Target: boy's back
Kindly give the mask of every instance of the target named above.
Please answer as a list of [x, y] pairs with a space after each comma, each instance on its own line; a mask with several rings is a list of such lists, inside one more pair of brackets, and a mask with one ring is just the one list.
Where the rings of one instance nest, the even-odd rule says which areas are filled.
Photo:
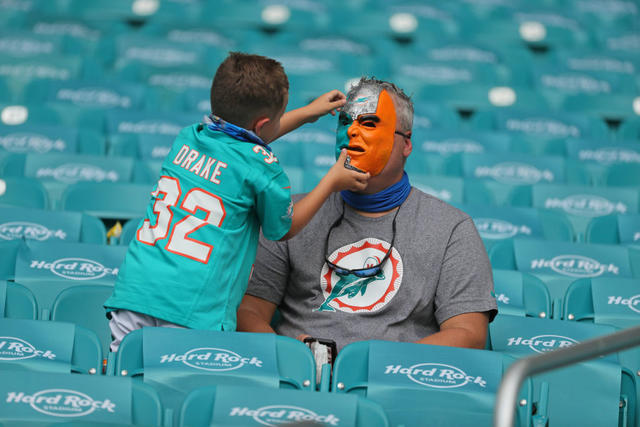
[[[259, 144], [239, 140], [203, 125], [192, 125], [180, 133], [165, 161], [144, 221], [139, 228], [122, 267], [113, 295], [104, 305], [139, 312], [177, 324], [200, 329], [235, 330], [236, 303], [244, 293], [255, 255], [260, 227], [267, 238], [278, 240], [286, 234], [291, 224], [291, 202], [289, 181], [274, 155]], [[121, 282], [127, 286], [117, 286]]]

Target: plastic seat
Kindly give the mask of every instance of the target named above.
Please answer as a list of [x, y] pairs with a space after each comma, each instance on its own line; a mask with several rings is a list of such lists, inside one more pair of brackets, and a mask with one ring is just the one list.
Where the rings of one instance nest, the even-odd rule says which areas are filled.
[[494, 289], [498, 306], [498, 311], [500, 315], [505, 314], [530, 317], [536, 317], [545, 318], [550, 316], [552, 312], [551, 298], [548, 290], [544, 282], [531, 274], [508, 270], [503, 270], [493, 269]]
[[564, 212], [572, 224], [577, 241], [583, 241], [588, 223], [593, 218], [613, 214], [631, 214], [638, 213], [639, 195], [637, 191], [628, 188], [594, 187], [554, 184], [537, 184], [532, 187], [533, 206], [539, 208], [560, 210]]
[[640, 215], [624, 214], [626, 215], [609, 215], [593, 218], [588, 224], [585, 235], [585, 241], [589, 243], [617, 244], [634, 245], [640, 244]]
[[[633, 373], [620, 365], [618, 355], [614, 353], [603, 358], [595, 359], [538, 375], [533, 378], [535, 394], [539, 399], [538, 410], [545, 408], [548, 425], [567, 425], [575, 423], [586, 426], [615, 425], [624, 425], [633, 426], [635, 422], [636, 393]], [[570, 346], [576, 343], [615, 332], [615, 328], [611, 326], [582, 324], [560, 321], [503, 315], [498, 315], [490, 325], [490, 343], [493, 351], [508, 354], [517, 358], [531, 356]], [[548, 388], [545, 392], [545, 383]]]
[[[392, 425], [420, 425], [426, 415], [434, 425], [446, 425], [453, 420], [457, 426], [484, 425], [491, 422], [495, 395], [502, 374], [511, 362], [509, 358], [489, 351], [435, 346], [420, 344], [377, 341], [360, 341], [345, 346], [338, 355], [333, 368], [332, 393], [353, 394], [365, 397], [381, 405], [387, 414]], [[517, 425], [527, 426], [531, 421], [531, 382], [526, 381], [520, 393], [520, 399], [526, 399], [527, 405], [517, 407]], [[420, 369], [421, 373], [410, 373], [412, 369]], [[466, 380], [457, 379], [461, 374]]]
[[40, 80], [32, 83], [25, 90], [25, 95], [32, 103], [46, 102], [75, 105], [89, 110], [98, 109], [111, 109], [140, 110], [145, 94], [145, 88], [134, 83], [124, 82], [86, 81], [71, 80], [61, 81], [52, 81]]
[[[308, 347], [298, 341], [288, 337], [271, 335], [169, 328], [145, 328], [130, 332], [122, 341], [116, 354], [111, 353], [108, 366], [109, 372], [114, 375], [129, 376], [153, 385], [159, 393], [165, 407], [173, 410], [177, 422], [178, 410], [187, 394], [196, 388], [207, 385], [242, 385], [303, 390], [309, 392], [315, 390], [315, 363]], [[172, 343], [169, 349], [166, 343]], [[177, 356], [184, 354], [183, 358]]]
[[[94, 375], [102, 373], [102, 350], [99, 340], [92, 331], [69, 323], [35, 320], [0, 318], [0, 330], [7, 340], [22, 343], [29, 350], [18, 350], [16, 354], [11, 351], [5, 351], [0, 362], [0, 370], [17, 368], [45, 372], [77, 373]], [[40, 354], [29, 352], [33, 349], [42, 350]], [[30, 354], [35, 354], [35, 356], [25, 357]]]
[[[3, 400], [0, 404], [0, 425], [71, 425], [78, 426], [149, 425], [163, 426], [163, 409], [156, 392], [149, 386], [124, 378], [46, 373], [0, 371], [0, 388], [3, 394], [11, 395], [17, 385], [27, 397], [39, 392], [52, 399], [60, 399], [59, 405], [30, 405], [23, 402], [11, 402]], [[70, 402], [86, 402], [96, 406], [88, 407], [63, 403], [68, 400]]]
[[568, 138], [605, 137], [608, 132], [606, 125], [603, 121], [599, 122], [591, 121], [585, 117], [567, 114], [559, 113], [552, 114], [544, 110], [527, 112], [525, 111], [507, 111], [501, 110], [496, 113], [496, 129], [517, 133], [521, 133], [551, 137], [558, 138]]
[[111, 334], [109, 326], [109, 322], [104, 311], [103, 304], [113, 292], [113, 287], [105, 285], [77, 285], [61, 291], [54, 300], [51, 311], [51, 320], [55, 321], [70, 322], [83, 327], [94, 332], [100, 341], [102, 348], [103, 354], [108, 354], [111, 340]]
[[463, 153], [462, 158], [464, 176], [468, 178], [487, 179], [511, 185], [530, 185], [541, 183], [564, 182], [565, 176], [564, 158], [557, 156], [537, 156], [533, 158], [529, 155], [514, 153], [503, 154], [499, 153]]
[[604, 176], [604, 185], [611, 186], [636, 187], [636, 189], [640, 189], [640, 165], [636, 163], [620, 163], [618, 164], [614, 164], [608, 167]]
[[524, 238], [534, 238], [552, 240], [573, 241], [573, 230], [571, 224], [563, 213], [559, 212], [530, 208], [503, 206], [497, 207], [478, 205], [463, 205], [457, 206], [471, 216], [488, 251], [498, 242], [507, 241], [517, 237]]
[[140, 221], [144, 218], [140, 217], [141, 218], [134, 218], [130, 219], [123, 225], [121, 233], [119, 239], [119, 244], [128, 246], [135, 237], [138, 229], [140, 225]]
[[494, 269], [516, 270], [534, 275], [544, 281], [550, 293], [553, 303], [554, 319], [561, 315], [562, 299], [566, 290], [573, 280], [579, 277], [587, 277], [632, 278], [638, 273], [633, 271], [631, 256], [628, 249], [620, 246], [535, 240], [537, 239], [516, 239], [512, 242], [506, 241], [494, 245], [489, 252], [489, 258]]
[[74, 153], [79, 151], [79, 132], [74, 129], [62, 126], [22, 124], [24, 125], [0, 125], [0, 146], [5, 150], [9, 152], [20, 153], [58, 153], [62, 152], [69, 153]]
[[449, 203], [462, 203], [464, 198], [464, 183], [461, 178], [445, 176], [411, 174], [410, 181], [413, 186], [424, 192]]
[[48, 195], [46, 190], [39, 180], [32, 178], [10, 177], [4, 177], [0, 179], [0, 205], [16, 206], [29, 208], [44, 209], [48, 208]]
[[112, 245], [100, 245], [80, 243], [43, 243], [30, 241], [21, 244], [19, 248], [15, 263], [15, 281], [30, 289], [34, 294], [38, 303], [41, 319], [49, 319], [51, 308], [56, 297], [62, 290], [79, 285], [113, 285], [125, 256], [127, 248], [122, 246]]
[[106, 130], [109, 135], [116, 134], [144, 134], [160, 136], [171, 136], [175, 137], [184, 128], [202, 120], [202, 113], [192, 114], [181, 112], [123, 111], [112, 110], [106, 113]]
[[[4, 314], [0, 317], [23, 319], [37, 319], [38, 310], [36, 301], [33, 293], [23, 286], [12, 282], [0, 281], [0, 292], [4, 291], [4, 306], [0, 308], [0, 313]], [[2, 296], [0, 296], [0, 301], [3, 300]]]
[[150, 194], [153, 189], [151, 185], [123, 183], [100, 183], [80, 182], [69, 186], [63, 194], [60, 203], [60, 208], [64, 210], [81, 211], [100, 218], [123, 219], [137, 218], [144, 214], [150, 198]]
[[614, 142], [597, 140], [567, 139], [565, 145], [568, 165], [572, 162], [579, 165], [586, 171], [589, 176], [589, 180], [588, 185], [605, 185], [605, 175], [609, 166], [619, 163], [638, 163], [640, 156], [640, 147], [631, 141], [618, 141]]
[[131, 157], [143, 160], [163, 160], [168, 154], [175, 139], [175, 135], [129, 134], [115, 134], [109, 136], [109, 145], [108, 154], [114, 156], [122, 156]]
[[[211, 386], [196, 389], [187, 396], [181, 408], [179, 426], [210, 426], [215, 420], [226, 425], [245, 425], [247, 413], [234, 412], [233, 408], [248, 407], [260, 407], [272, 414], [280, 409], [284, 409], [280, 416], [273, 419], [266, 413], [260, 414], [260, 409], [253, 419], [264, 417], [265, 422], [275, 422], [275, 420], [318, 421], [322, 420], [332, 424], [337, 419], [346, 424], [352, 418], [354, 426], [377, 426], [384, 427], [389, 426], [387, 416], [379, 405], [369, 400], [353, 396], [337, 396], [327, 393], [310, 395], [306, 393], [292, 390], [277, 390], [258, 388], [223, 386]], [[294, 412], [304, 407], [304, 415]], [[206, 409], [216, 407], [213, 413]], [[329, 415], [326, 408], [331, 408]], [[319, 403], [324, 406], [315, 406]]]

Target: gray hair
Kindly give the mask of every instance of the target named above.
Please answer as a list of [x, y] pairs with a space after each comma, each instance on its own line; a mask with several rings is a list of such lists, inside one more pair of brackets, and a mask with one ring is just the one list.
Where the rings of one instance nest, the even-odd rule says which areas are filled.
[[414, 111], [413, 103], [410, 97], [400, 88], [393, 83], [377, 79], [374, 77], [362, 77], [359, 81], [350, 88], [347, 94], [347, 103], [351, 103], [359, 92], [364, 89], [371, 89], [380, 92], [385, 89], [392, 95], [396, 109], [397, 119], [400, 125], [401, 131], [406, 132], [410, 132], [412, 128]]

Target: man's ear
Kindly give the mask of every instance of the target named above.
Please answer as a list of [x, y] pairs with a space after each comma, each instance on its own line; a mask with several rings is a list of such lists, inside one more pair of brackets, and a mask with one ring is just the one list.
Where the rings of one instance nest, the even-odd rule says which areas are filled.
[[256, 119], [253, 123], [251, 129], [256, 135], [260, 136], [262, 130], [265, 125], [271, 122], [271, 119], [265, 116]]
[[406, 158], [410, 155], [412, 151], [412, 146], [411, 135], [410, 133], [408, 138], [403, 138], [404, 142], [403, 151], [403, 156]]

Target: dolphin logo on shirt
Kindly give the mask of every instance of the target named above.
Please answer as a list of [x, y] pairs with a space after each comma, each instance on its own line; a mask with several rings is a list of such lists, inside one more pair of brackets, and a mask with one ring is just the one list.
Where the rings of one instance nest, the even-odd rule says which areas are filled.
[[[335, 299], [345, 296], [350, 299], [359, 294], [364, 295], [370, 283], [385, 279], [384, 272], [381, 270], [376, 276], [362, 278], [351, 274], [347, 276], [340, 276], [340, 280], [332, 287], [330, 295], [326, 297], [325, 301], [314, 311], [328, 311], [332, 312], [337, 311], [329, 305]], [[380, 263], [379, 262], [378, 258], [368, 257], [364, 263], [363, 268]]]

